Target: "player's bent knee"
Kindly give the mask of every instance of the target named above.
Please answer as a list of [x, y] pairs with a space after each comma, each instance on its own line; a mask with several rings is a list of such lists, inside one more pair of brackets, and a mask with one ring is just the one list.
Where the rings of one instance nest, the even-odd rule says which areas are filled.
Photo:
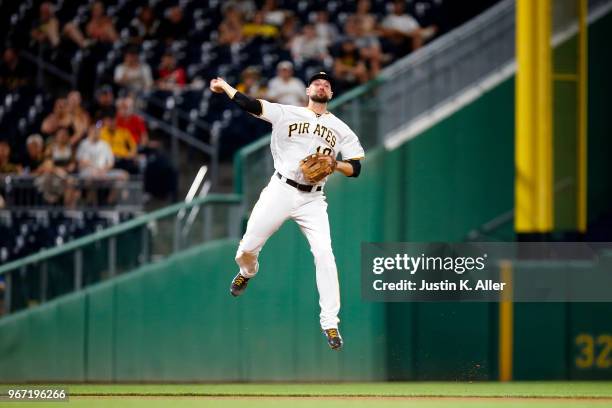
[[238, 264], [243, 265], [248, 265], [253, 263], [256, 262], [257, 258], [257, 253], [253, 252], [245, 251], [239, 251], [236, 256], [235, 259]]

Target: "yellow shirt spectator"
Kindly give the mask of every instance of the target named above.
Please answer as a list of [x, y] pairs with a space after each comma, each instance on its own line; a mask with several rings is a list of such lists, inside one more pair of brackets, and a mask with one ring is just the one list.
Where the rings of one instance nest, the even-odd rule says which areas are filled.
[[122, 128], [112, 128], [108, 126], [105, 126], [101, 129], [100, 138], [109, 144], [113, 153], [116, 158], [134, 158], [137, 152], [137, 147], [135, 142], [132, 137], [131, 133], [126, 129]]

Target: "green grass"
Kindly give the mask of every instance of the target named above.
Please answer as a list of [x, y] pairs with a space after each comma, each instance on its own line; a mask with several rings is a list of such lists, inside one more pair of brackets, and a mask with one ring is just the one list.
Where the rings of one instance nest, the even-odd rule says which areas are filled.
[[[186, 407], [258, 408], [270, 407], [299, 408], [314, 407], [318, 408], [345, 407], [350, 408], [403, 407], [430, 408], [513, 407], [541, 408], [564, 407], [568, 408], [597, 407], [612, 407], [612, 382], [519, 382], [507, 383], [485, 382], [466, 383], [450, 382], [411, 382], [407, 383], [366, 383], [302, 384], [291, 383], [203, 384], [107, 384], [49, 385], [45, 387], [63, 387], [69, 389], [71, 407]], [[56, 403], [24, 403], [18, 407], [64, 406]], [[12, 403], [0, 403], [0, 406], [17, 406]]]

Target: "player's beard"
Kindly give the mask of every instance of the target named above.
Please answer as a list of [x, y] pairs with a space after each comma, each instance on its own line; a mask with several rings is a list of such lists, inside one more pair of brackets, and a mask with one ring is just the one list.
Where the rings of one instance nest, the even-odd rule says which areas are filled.
[[313, 94], [315, 95], [311, 95], [310, 98], [313, 102], [318, 103], [328, 103], [330, 99], [327, 95], [328, 94], [324, 94], [321, 96], [317, 94]]

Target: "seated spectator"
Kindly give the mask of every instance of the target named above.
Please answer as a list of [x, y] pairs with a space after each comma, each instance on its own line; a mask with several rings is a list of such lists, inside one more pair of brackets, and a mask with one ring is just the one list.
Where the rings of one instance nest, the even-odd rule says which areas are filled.
[[[112, 180], [122, 182], [129, 180], [129, 174], [123, 170], [117, 169], [113, 169], [114, 163], [114, 157], [109, 144], [100, 138], [100, 133], [102, 126], [102, 122], [97, 122], [95, 126], [91, 126], [88, 133], [88, 137], [81, 142], [78, 148], [76, 156], [78, 164], [79, 172], [81, 176], [87, 179], [100, 180]], [[97, 205], [100, 200], [98, 198], [98, 192], [94, 189], [87, 189], [85, 200], [91, 205]], [[117, 190], [113, 189], [105, 201], [109, 203], [115, 202], [117, 197]]]
[[71, 142], [74, 146], [83, 138], [87, 131], [90, 121], [88, 113], [81, 107], [81, 97], [79, 91], [71, 91], [66, 98], [60, 98], [56, 99], [53, 110], [42, 122], [41, 129], [42, 133], [49, 136], [54, 135], [57, 130], [62, 127], [69, 129], [71, 136]]
[[316, 11], [315, 23], [314, 25], [317, 36], [323, 43], [327, 48], [333, 44], [335, 44], [339, 37], [338, 31], [335, 25], [329, 22], [329, 15], [326, 10]]
[[149, 138], [145, 122], [143, 118], [135, 113], [134, 112], [134, 99], [128, 96], [118, 100], [117, 103], [116, 126], [119, 128], [125, 129], [129, 131], [132, 138], [137, 146], [146, 146], [149, 142]]
[[[96, 44], [111, 45], [119, 40], [119, 36], [113, 20], [106, 12], [105, 7], [105, 2], [101, 1], [96, 1], [91, 3], [89, 19], [85, 24], [79, 25], [77, 21], [66, 24], [63, 31], [65, 35], [82, 48]], [[105, 46], [101, 49], [107, 49]]]
[[227, 0], [222, 2], [222, 12], [225, 12], [226, 8], [232, 7], [239, 11], [243, 16], [253, 16], [257, 10], [257, 3], [253, 0]]
[[146, 40], [155, 39], [159, 26], [159, 22], [155, 16], [153, 9], [147, 5], [143, 5], [140, 9], [136, 18], [133, 19], [130, 25], [131, 30], [131, 43], [139, 44]]
[[161, 22], [157, 31], [157, 37], [164, 41], [166, 44], [170, 44], [175, 41], [185, 40], [189, 30], [189, 25], [185, 19], [183, 11], [180, 6], [173, 6], [166, 10], [164, 20]]
[[147, 91], [152, 87], [153, 81], [150, 67], [145, 63], [141, 62], [137, 48], [130, 46], [125, 52], [124, 57], [124, 61], [115, 68], [114, 75], [114, 80], [116, 84], [127, 89], [129, 91], [139, 93], [137, 92]]
[[395, 0], [393, 3], [393, 11], [383, 19], [380, 29], [381, 35], [390, 42], [392, 52], [396, 58], [406, 54], [421, 47], [427, 39], [431, 38], [435, 34], [437, 30], [435, 26], [431, 26], [426, 28], [421, 28], [419, 24], [415, 18], [405, 12], [405, 4], [403, 0]]
[[60, 42], [60, 24], [54, 13], [53, 6], [50, 2], [45, 1], [39, 5], [39, 18], [34, 21], [32, 30], [31, 31], [31, 36], [34, 41], [43, 46], [49, 46], [52, 48], [56, 48]]
[[348, 38], [342, 41], [339, 48], [334, 54], [334, 72], [336, 93], [340, 93], [345, 91], [368, 80], [368, 71], [365, 63], [361, 58], [359, 50], [354, 41]]
[[261, 82], [261, 75], [258, 69], [252, 67], [248, 67], [243, 71], [241, 76], [242, 80], [236, 87], [238, 91], [250, 96], [254, 98], [261, 99], [265, 98], [267, 91], [265, 87]]
[[382, 62], [383, 56], [380, 42], [373, 32], [366, 32], [359, 16], [353, 15], [348, 17], [344, 27], [345, 35], [350, 40], [354, 42], [359, 51], [362, 60], [365, 62], [368, 73], [368, 78], [370, 79], [376, 76], [380, 70]]
[[224, 17], [218, 28], [218, 44], [229, 46], [240, 43], [242, 39], [242, 32], [243, 20], [242, 15], [237, 8], [229, 6], [224, 10]]
[[46, 148], [45, 156], [50, 159], [55, 169], [60, 169], [62, 174], [66, 174], [74, 172], [76, 169], [76, 164], [71, 143], [70, 142], [70, 133], [68, 129], [61, 126], [56, 132], [52, 139], [48, 144]]
[[117, 127], [116, 122], [115, 115], [110, 115], [102, 118], [102, 126], [100, 130], [100, 139], [108, 143], [114, 156], [114, 168], [124, 170], [131, 174], [139, 174], [139, 169], [136, 161], [137, 153], [137, 145], [128, 129]]
[[30, 84], [34, 74], [31, 69], [31, 65], [22, 63], [17, 51], [13, 47], [8, 47], [3, 51], [2, 64], [0, 67], [0, 86], [7, 90], [12, 91], [20, 87]]
[[11, 149], [9, 143], [4, 140], [0, 140], [0, 174], [16, 174], [21, 173], [22, 169], [20, 165], [12, 162], [10, 157], [11, 153]]
[[376, 15], [371, 13], [371, 4], [370, 0], [358, 0], [356, 12], [353, 16], [359, 21], [359, 25], [363, 33], [367, 35], [375, 33], [377, 21]]
[[68, 114], [69, 122], [68, 128], [71, 132], [71, 142], [72, 146], [77, 145], [80, 140], [85, 136], [90, 124], [90, 117], [87, 111], [83, 108], [81, 95], [79, 91], [74, 90], [68, 93], [66, 100], [67, 101], [66, 108]]
[[268, 85], [267, 98], [271, 101], [290, 105], [301, 106], [305, 106], [306, 102], [306, 89], [304, 84], [300, 79], [293, 77], [293, 64], [288, 61], [282, 61], [277, 66], [277, 76], [270, 80]]
[[119, 37], [115, 29], [112, 19], [106, 14], [103, 2], [97, 1], [91, 5], [91, 17], [85, 28], [86, 34], [90, 40], [103, 43], [113, 43], [117, 41]]
[[54, 134], [60, 127], [66, 127], [70, 126], [70, 120], [67, 107], [67, 102], [66, 98], [57, 98], [54, 103], [53, 109], [44, 119], [41, 125], [41, 130], [43, 134], [50, 136]]
[[264, 21], [264, 17], [265, 15], [263, 11], [257, 11], [254, 16], [252, 21], [245, 24], [242, 28], [242, 34], [246, 39], [254, 37], [271, 38], [277, 38], [279, 35], [279, 29], [275, 26]]
[[281, 44], [285, 49], [290, 50], [290, 46], [292, 42], [297, 35], [300, 29], [299, 22], [298, 18], [292, 13], [288, 12], [285, 17], [281, 26], [280, 31], [280, 38]]
[[95, 92], [95, 99], [89, 111], [92, 118], [97, 118], [101, 117], [106, 114], [112, 114], [115, 109], [115, 104], [113, 90], [110, 85], [104, 85]]
[[291, 45], [291, 51], [294, 61], [299, 62], [307, 60], [315, 60], [323, 63], [329, 56], [326, 44], [321, 38], [317, 36], [316, 31], [314, 26], [310, 24], [306, 24], [302, 29], [302, 33], [295, 37]]
[[45, 154], [46, 159], [45, 166], [46, 171], [36, 179], [36, 185], [42, 194], [45, 201], [52, 204], [57, 202], [63, 197], [65, 206], [69, 208], [74, 208], [78, 195], [78, 191], [75, 187], [75, 179], [69, 175], [76, 170], [76, 164], [74, 154], [70, 140], [70, 135], [67, 128], [59, 128], [49, 144], [47, 146]]
[[45, 162], [44, 147], [44, 141], [41, 135], [37, 134], [31, 134], [26, 140], [26, 145], [27, 155], [23, 163], [24, 173], [32, 175], [38, 175], [47, 171], [48, 169]]
[[279, 9], [276, 0], [265, 0], [263, 5], [261, 9], [263, 12], [265, 17], [264, 18], [265, 22], [279, 27], [282, 26], [285, 21], [287, 14], [287, 10]]
[[114, 162], [114, 158], [113, 153], [109, 144], [100, 138], [100, 132], [103, 124], [99, 122], [94, 126], [90, 127], [88, 133], [88, 137], [81, 142], [77, 150], [76, 158], [78, 163], [78, 168], [81, 175], [90, 178], [104, 178], [126, 180], [129, 178], [128, 174], [121, 170], [113, 170]]
[[177, 67], [176, 60], [173, 54], [167, 51], [162, 57], [158, 70], [158, 78], [156, 82], [157, 87], [161, 90], [172, 91], [178, 91], [185, 87], [186, 83], [186, 74], [184, 68], [181, 67]]

